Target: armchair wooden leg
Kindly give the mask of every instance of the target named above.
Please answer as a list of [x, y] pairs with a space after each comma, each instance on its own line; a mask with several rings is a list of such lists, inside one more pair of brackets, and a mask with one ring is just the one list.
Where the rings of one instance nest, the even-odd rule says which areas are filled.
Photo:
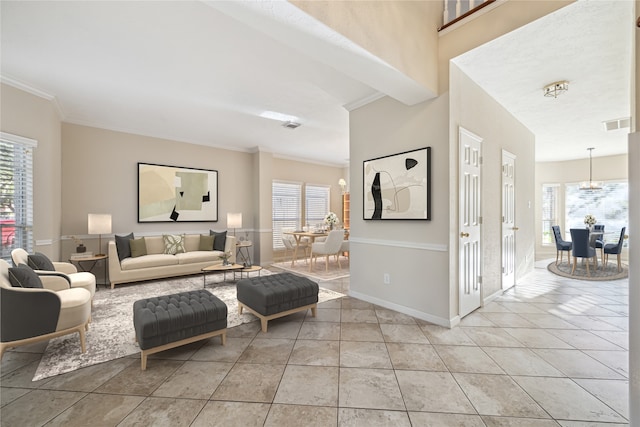
[[577, 262], [577, 259], [574, 255], [573, 260], [573, 266], [571, 271], [571, 275], [575, 274], [574, 273]]

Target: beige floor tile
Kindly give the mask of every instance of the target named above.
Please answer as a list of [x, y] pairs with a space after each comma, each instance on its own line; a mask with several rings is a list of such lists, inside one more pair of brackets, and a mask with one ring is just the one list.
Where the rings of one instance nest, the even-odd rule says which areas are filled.
[[341, 341], [340, 346], [340, 367], [346, 367], [369, 368], [376, 368], [391, 369], [392, 365], [385, 343], [373, 342]]
[[85, 397], [86, 393], [80, 392], [37, 390], [33, 390], [3, 407], [1, 420], [3, 426], [40, 426], [60, 414], [68, 408]]
[[387, 349], [394, 369], [411, 370], [442, 371], [447, 371], [447, 368], [435, 350], [432, 345], [422, 344], [394, 343], [387, 343]]
[[148, 360], [147, 369], [143, 371], [138, 363], [131, 364], [95, 390], [96, 392], [132, 395], [139, 395], [148, 396], [157, 388], [184, 363], [180, 361], [166, 360]]
[[555, 420], [527, 418], [505, 417], [485, 416], [481, 416], [482, 419], [487, 427], [556, 427], [560, 425]]
[[260, 332], [256, 338], [268, 338], [295, 339], [299, 332], [303, 322], [303, 316], [299, 316], [299, 319], [295, 320], [290, 320], [285, 317], [272, 320], [268, 322], [268, 329], [266, 333]]
[[260, 338], [256, 337], [240, 356], [237, 362], [244, 363], [285, 364], [287, 361], [295, 343], [295, 340], [289, 339], [281, 339], [275, 338], [271, 339], [267, 338]]
[[618, 413], [627, 419], [629, 418], [629, 400], [627, 396], [629, 386], [629, 382], [625, 380], [608, 380], [586, 379], [577, 379], [574, 381]]
[[516, 377], [512, 378], [555, 419], [607, 422], [626, 422], [626, 420], [610, 408], [570, 379], [560, 378], [526, 377]]
[[413, 426], [430, 427], [448, 427], [452, 426], [463, 427], [486, 427], [479, 415], [452, 414], [427, 412], [408, 412]]
[[444, 412], [451, 413], [477, 414], [471, 403], [465, 395], [451, 374], [447, 372], [403, 371], [396, 371], [398, 382], [408, 411]]
[[391, 310], [382, 308], [376, 308], [375, 313], [378, 319], [379, 323], [383, 324], [384, 323], [402, 324], [411, 325], [416, 325], [416, 319], [411, 316]]
[[460, 326], [471, 327], [492, 327], [496, 325], [487, 318], [480, 313], [474, 312], [464, 317], [460, 322]]
[[258, 364], [247, 364], [237, 363], [231, 370], [213, 394], [211, 400], [221, 400], [247, 402], [256, 402], [271, 403], [275, 394], [282, 375], [284, 371], [285, 365]]
[[140, 396], [134, 396], [103, 394], [90, 394], [68, 409], [48, 423], [47, 426], [74, 427], [99, 426], [114, 426], [119, 424], [124, 418], [144, 401], [146, 397]]
[[197, 361], [226, 362], [235, 363], [251, 342], [253, 338], [231, 338], [227, 337], [225, 346], [221, 345], [220, 340], [211, 340], [197, 351], [190, 360]]
[[411, 427], [411, 424], [407, 412], [401, 411], [393, 411], [364, 409], [340, 408], [338, 411], [338, 426], [344, 427], [359, 426], [366, 427], [375, 426]]
[[565, 375], [541, 358], [531, 350], [527, 348], [511, 348], [487, 347], [483, 349], [508, 375], [550, 376], [564, 377]]
[[288, 365], [285, 370], [279, 385], [274, 399], [274, 403], [317, 406], [337, 406], [338, 398], [338, 380], [339, 368], [335, 367], [307, 366]]
[[576, 378], [609, 379], [624, 379], [623, 376], [579, 350], [540, 349], [532, 349], [536, 354], [569, 377]]
[[1, 360], [0, 369], [0, 376], [4, 376], [9, 373], [17, 369], [25, 366], [31, 363], [35, 362], [39, 362], [42, 356], [42, 353], [28, 353], [20, 352], [13, 350], [15, 351], [7, 351], [3, 356]]
[[306, 340], [297, 340], [288, 362], [289, 364], [300, 365], [329, 366], [339, 366], [340, 353], [340, 341]]
[[514, 338], [502, 329], [500, 328], [478, 327], [465, 327], [464, 332], [479, 346], [512, 347], [523, 347], [523, 344]]
[[84, 391], [89, 392], [94, 390], [129, 366], [134, 366], [139, 368], [139, 362], [133, 359], [122, 358], [111, 361], [87, 367], [52, 377], [50, 381], [46, 384], [46, 389], [51, 389], [73, 391]]
[[385, 342], [398, 342], [405, 343], [428, 344], [430, 342], [417, 324], [382, 324], [381, 322], [380, 326]]
[[478, 309], [476, 312], [481, 313], [513, 313], [509, 309], [502, 305], [500, 302], [493, 301]]
[[264, 426], [267, 427], [298, 427], [302, 425], [310, 427], [328, 427], [337, 426], [337, 408], [333, 407], [326, 407], [293, 405], [273, 404], [270, 410]]
[[340, 340], [340, 331], [341, 325], [340, 323], [326, 322], [304, 322], [298, 335], [298, 339], [332, 340]]
[[612, 351], [590, 350], [586, 350], [585, 353], [620, 374], [628, 378], [629, 376], [629, 351]]
[[470, 345], [474, 346], [476, 345], [472, 339], [468, 337], [464, 331], [464, 328], [458, 327], [450, 328], [434, 325], [420, 325], [421, 328], [429, 340], [432, 344], [453, 345]]
[[350, 297], [340, 298], [341, 304], [341, 309], [374, 309], [375, 305], [371, 303], [355, 298]]
[[436, 345], [434, 348], [451, 373], [452, 372], [486, 373], [499, 374], [504, 374], [504, 372], [480, 347], [462, 346], [444, 346]]
[[373, 309], [344, 309], [343, 307], [341, 315], [341, 322], [356, 323], [378, 323], [378, 319]]
[[547, 332], [546, 330], [534, 328], [504, 328], [502, 329], [521, 343], [530, 348], [558, 348], [571, 349], [573, 347], [553, 334], [553, 330]]
[[619, 328], [592, 316], [585, 316], [576, 315], [572, 316], [563, 316], [563, 320], [564, 320], [582, 329], [593, 331], [616, 331], [621, 332], [620, 328]]
[[256, 321], [251, 322], [240, 325], [236, 327], [230, 328], [227, 329], [227, 338], [254, 338], [261, 330], [261, 324], [256, 317]]
[[495, 325], [500, 327], [504, 327], [525, 328], [535, 327], [535, 325], [527, 320], [523, 317], [518, 314], [514, 313], [502, 313], [484, 312], [483, 316], [491, 321]]
[[30, 389], [18, 388], [0, 387], [0, 406], [4, 406], [14, 401], [20, 397], [30, 392]]
[[[555, 315], [547, 313], [548, 314], [526, 313], [521, 313], [520, 315], [527, 320], [537, 326], [541, 328], [552, 329], [579, 329], [579, 327], [562, 319]], [[554, 308], [557, 305], [553, 304]]]
[[36, 381], [32, 381], [32, 380], [40, 362], [40, 360], [35, 360], [5, 374], [4, 373], [0, 379], [0, 384], [4, 387], [13, 387], [35, 389], [41, 387], [53, 379], [51, 377]]
[[549, 333], [557, 337], [573, 347], [577, 349], [588, 350], [622, 350], [622, 348], [588, 331], [584, 330], [568, 329], [570, 330], [558, 329], [549, 330]]
[[117, 425], [122, 427], [131, 426], [150, 425], [157, 426], [190, 426], [197, 415], [202, 409], [206, 403], [206, 400], [179, 399], [148, 397], [121, 422]]
[[622, 349], [629, 350], [629, 336], [628, 332], [624, 331], [603, 331], [593, 330], [592, 332], [596, 335], [621, 347]]
[[341, 310], [338, 306], [338, 308], [318, 308], [316, 311], [316, 317], [312, 317], [310, 314], [305, 317], [305, 322], [341, 322]]
[[153, 392], [152, 396], [159, 397], [168, 397], [198, 399], [203, 399], [208, 400], [232, 367], [233, 363], [217, 362], [205, 362], [187, 361], [161, 385], [158, 389]]
[[381, 329], [379, 324], [369, 323], [341, 323], [341, 334], [340, 339], [350, 341], [368, 341], [383, 342], [384, 340]]
[[507, 375], [464, 374], [457, 373], [453, 376], [480, 415], [487, 415], [534, 418], [549, 418], [548, 414]]
[[506, 308], [511, 312], [520, 314], [527, 313], [531, 313], [544, 314], [545, 312], [539, 308], [532, 304], [524, 302], [503, 301], [499, 304]]
[[192, 427], [227, 426], [260, 427], [263, 426], [271, 405], [263, 403], [235, 402], [213, 401], [208, 401], [191, 426]]
[[375, 409], [392, 410], [406, 410], [396, 378], [392, 370], [375, 369], [353, 368], [340, 368], [339, 385], [339, 406], [342, 407]]

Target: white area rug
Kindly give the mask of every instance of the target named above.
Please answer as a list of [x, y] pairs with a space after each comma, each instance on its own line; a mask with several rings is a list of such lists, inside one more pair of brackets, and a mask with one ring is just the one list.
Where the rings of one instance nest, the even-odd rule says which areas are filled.
[[[114, 290], [101, 288], [95, 294], [92, 315], [92, 322], [86, 335], [86, 353], [81, 353], [79, 334], [68, 335], [50, 340], [33, 378], [34, 381], [137, 353], [141, 351], [135, 341], [135, 332], [133, 326], [133, 303], [139, 299], [194, 290], [203, 289], [203, 277], [198, 275], [172, 279], [119, 285]], [[223, 274], [208, 274], [205, 288], [226, 303], [228, 310], [228, 328], [258, 320], [254, 315], [248, 313], [238, 314], [235, 282], [222, 283]], [[319, 302], [340, 298], [343, 294], [320, 287]], [[260, 275], [269, 275], [274, 273], [263, 269]], [[249, 274], [251, 278], [257, 276], [258, 272]]]
[[344, 257], [340, 257], [341, 269], [333, 256], [332, 255], [329, 262], [328, 271], [326, 271], [325, 257], [318, 257], [317, 266], [314, 262], [313, 269], [309, 272], [309, 264], [303, 260], [297, 260], [293, 266], [291, 266], [291, 261], [287, 261], [273, 264], [271, 266], [300, 275], [305, 276], [315, 281], [320, 282], [346, 278], [350, 277], [350, 268], [348, 259]]

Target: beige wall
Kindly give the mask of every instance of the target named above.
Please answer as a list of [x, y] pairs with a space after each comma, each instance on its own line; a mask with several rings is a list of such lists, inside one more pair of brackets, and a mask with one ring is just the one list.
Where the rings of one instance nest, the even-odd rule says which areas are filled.
[[[536, 259], [539, 260], [556, 257], [555, 245], [542, 246], [542, 210], [540, 202], [542, 197], [542, 184], [560, 184], [559, 201], [558, 209], [559, 213], [558, 224], [564, 234], [567, 229], [564, 216], [565, 209], [564, 184], [582, 182], [589, 179], [589, 159], [576, 160], [557, 162], [538, 162], [535, 166], [535, 172], [536, 178], [535, 187], [537, 206], [535, 214], [535, 231]], [[628, 156], [626, 155], [599, 157], [593, 157], [593, 177], [595, 181], [618, 180], [628, 180]], [[622, 258], [627, 258], [627, 251], [623, 250]]]
[[437, 59], [438, 49], [438, 36], [435, 30], [441, 24], [444, 5], [442, 1], [305, 1], [292, 0], [293, 4], [383, 60], [434, 93], [437, 93], [438, 79]]
[[25, 92], [10, 86], [2, 84], [0, 88], [1, 105], [0, 110], [0, 128], [4, 132], [33, 139], [38, 141], [38, 145], [34, 152], [34, 227], [33, 232], [36, 243], [35, 250], [46, 254], [53, 259], [60, 259], [59, 246], [59, 239], [61, 227], [61, 202], [60, 198], [61, 184], [61, 156], [60, 151], [61, 143], [60, 130], [61, 124], [57, 111], [53, 102]]

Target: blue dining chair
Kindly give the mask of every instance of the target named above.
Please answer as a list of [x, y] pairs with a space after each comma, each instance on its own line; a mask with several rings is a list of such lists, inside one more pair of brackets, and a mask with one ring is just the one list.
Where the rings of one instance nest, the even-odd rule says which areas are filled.
[[601, 260], [604, 264], [604, 250], [603, 252], [604, 244], [604, 233], [605, 225], [603, 224], [594, 224], [592, 230], [597, 233], [602, 233], [600, 234], [595, 236], [594, 246], [596, 249], [600, 249], [601, 255]]
[[577, 258], [587, 258], [586, 263], [587, 275], [591, 277], [589, 266], [589, 261], [593, 258], [595, 268], [597, 268], [597, 260], [595, 248], [590, 245], [590, 231], [585, 228], [577, 228], [579, 229], [572, 228], [570, 231], [573, 246], [572, 248], [573, 262], [572, 275], [574, 274], [577, 262]]
[[618, 272], [622, 271], [621, 270], [621, 257], [622, 247], [625, 236], [626, 227], [622, 227], [618, 243], [610, 243], [604, 245], [604, 253], [606, 257], [603, 263], [603, 270], [608, 262], [608, 258], [609, 254], [613, 254], [617, 255], [617, 262]]
[[[562, 235], [560, 231], [560, 227], [556, 225], [551, 227], [554, 235], [556, 246], [557, 251], [556, 258], [556, 265], [558, 265], [558, 258], [560, 258], [560, 262], [562, 262], [562, 257], [564, 251], [570, 252], [572, 248], [572, 242], [567, 241], [563, 240]], [[571, 268], [571, 255], [572, 254], [568, 253], [568, 264]]]

